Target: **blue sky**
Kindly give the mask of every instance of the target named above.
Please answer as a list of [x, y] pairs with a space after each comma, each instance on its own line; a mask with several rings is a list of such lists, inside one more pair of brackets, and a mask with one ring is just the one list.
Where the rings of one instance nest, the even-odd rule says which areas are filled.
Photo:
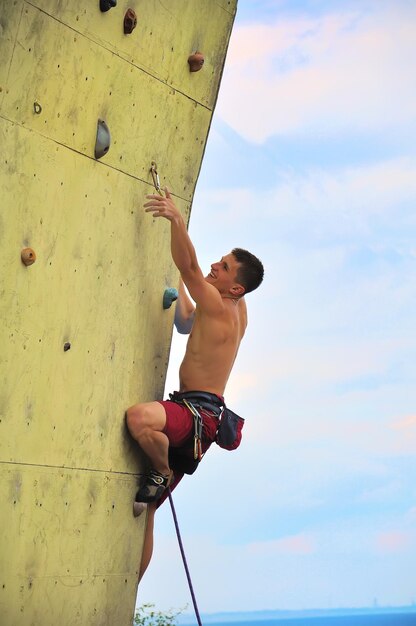
[[[174, 497], [199, 604], [202, 612], [374, 605], [401, 605], [416, 601], [416, 411], [415, 400], [416, 294], [416, 3], [403, 0], [345, 1], [240, 0], [214, 119], [193, 205], [190, 230], [203, 269], [236, 246], [249, 248], [263, 260], [267, 271], [263, 287], [248, 296], [249, 327], [225, 395], [230, 407], [246, 418], [242, 448], [231, 453], [211, 448], [196, 474], [182, 483]], [[153, 602], [161, 609], [185, 606], [190, 600], [168, 505], [157, 513], [154, 558], [139, 591], [138, 603]], [[184, 339], [175, 334], [166, 391], [177, 388], [177, 370], [184, 348]]]

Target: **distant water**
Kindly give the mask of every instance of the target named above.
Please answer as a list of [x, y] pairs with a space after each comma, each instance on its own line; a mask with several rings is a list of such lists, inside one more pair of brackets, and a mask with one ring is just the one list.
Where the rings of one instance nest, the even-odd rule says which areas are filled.
[[357, 615], [342, 616], [310, 617], [264, 620], [240, 622], [218, 622], [210, 624], [209, 626], [416, 626], [416, 614], [404, 614], [399, 613], [395, 614]]

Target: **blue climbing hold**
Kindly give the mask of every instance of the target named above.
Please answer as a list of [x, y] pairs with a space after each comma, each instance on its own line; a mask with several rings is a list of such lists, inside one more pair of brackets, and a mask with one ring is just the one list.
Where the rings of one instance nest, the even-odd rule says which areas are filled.
[[163, 298], [163, 309], [169, 309], [174, 301], [178, 299], [178, 293], [177, 289], [173, 288], [167, 288], [164, 293]]

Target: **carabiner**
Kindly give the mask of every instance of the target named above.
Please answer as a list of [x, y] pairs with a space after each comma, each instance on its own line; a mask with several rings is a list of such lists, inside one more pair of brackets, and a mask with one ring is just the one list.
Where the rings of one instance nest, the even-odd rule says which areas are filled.
[[162, 196], [163, 196], [161, 189], [160, 181], [159, 176], [157, 170], [157, 166], [156, 162], [152, 161], [150, 171], [152, 175], [153, 181], [154, 186], [157, 192]]
[[194, 460], [196, 460], [200, 461], [202, 458], [202, 447], [200, 438], [195, 434], [194, 437]]

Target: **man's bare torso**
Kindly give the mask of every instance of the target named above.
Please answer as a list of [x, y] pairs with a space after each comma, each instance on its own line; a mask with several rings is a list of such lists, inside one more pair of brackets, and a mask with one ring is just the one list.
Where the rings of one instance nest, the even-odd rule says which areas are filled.
[[238, 352], [239, 346], [247, 325], [247, 315], [245, 302], [243, 298], [237, 301], [227, 298], [224, 302], [224, 310], [221, 315], [215, 316], [206, 314], [197, 307], [195, 313], [195, 320], [188, 341], [185, 355], [179, 371], [181, 391], [201, 390], [223, 395], [225, 387]]

